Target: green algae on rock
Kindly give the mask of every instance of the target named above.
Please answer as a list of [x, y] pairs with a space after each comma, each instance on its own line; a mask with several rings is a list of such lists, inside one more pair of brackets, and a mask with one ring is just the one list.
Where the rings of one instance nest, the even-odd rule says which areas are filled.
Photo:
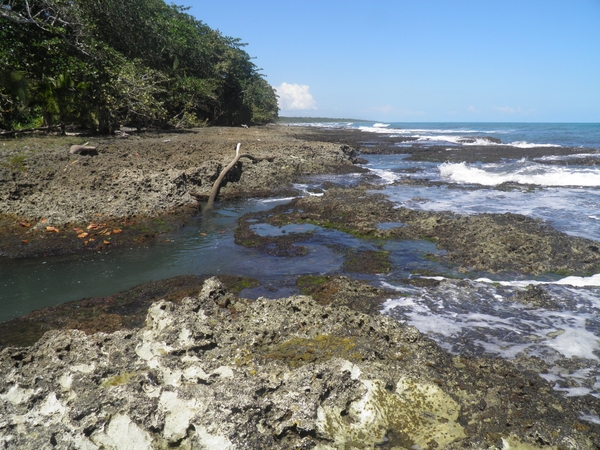
[[462, 426], [458, 421], [460, 405], [435, 384], [424, 384], [411, 379], [401, 378], [392, 392], [381, 380], [364, 380], [365, 395], [353, 403], [343, 411], [338, 408], [319, 408], [317, 428], [334, 441], [334, 448], [342, 448], [346, 446], [357, 448], [370, 448], [379, 447], [384, 443], [391, 448], [443, 448], [456, 441], [464, 439], [466, 435]]
[[[501, 359], [452, 357], [416, 330], [387, 317], [366, 315], [342, 306], [320, 306], [308, 296], [298, 296], [274, 300], [249, 301], [232, 296], [215, 277], [205, 281], [199, 296], [185, 298], [178, 304], [161, 300], [150, 306], [144, 328], [88, 335], [78, 330], [51, 331], [30, 348], [6, 348], [0, 354], [0, 440], [6, 449], [73, 448], [305, 449], [414, 448], [503, 449], [503, 441], [514, 448], [543, 448], [596, 449], [600, 443], [600, 425], [592, 422], [582, 423], [578, 413], [587, 407], [581, 398], [568, 398], [552, 390], [550, 384], [532, 372], [523, 372]], [[239, 304], [246, 306], [238, 309], [222, 306]]]
[[[311, 196], [297, 199], [282, 207], [277, 207], [264, 216], [267, 222], [272, 224], [309, 223], [350, 233], [356, 236], [387, 239], [425, 239], [435, 242], [438, 248], [447, 252], [438, 258], [460, 266], [462, 271], [516, 272], [536, 274], [555, 273], [583, 275], [600, 271], [600, 243], [591, 240], [567, 235], [554, 229], [543, 221], [512, 213], [496, 214], [462, 215], [449, 212], [432, 212], [398, 208], [383, 195], [371, 193], [364, 187], [349, 189], [330, 188], [322, 197]], [[401, 223], [399, 227], [379, 228], [379, 223]]]

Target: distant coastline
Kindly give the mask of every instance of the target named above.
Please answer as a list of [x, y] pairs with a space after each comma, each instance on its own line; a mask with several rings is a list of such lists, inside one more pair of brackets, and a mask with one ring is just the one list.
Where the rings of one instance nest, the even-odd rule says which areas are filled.
[[342, 118], [335, 118], [313, 117], [282, 117], [280, 116], [276, 122], [281, 124], [292, 123], [308, 123], [331, 122], [365, 122], [374, 123], [377, 121], [360, 119]]

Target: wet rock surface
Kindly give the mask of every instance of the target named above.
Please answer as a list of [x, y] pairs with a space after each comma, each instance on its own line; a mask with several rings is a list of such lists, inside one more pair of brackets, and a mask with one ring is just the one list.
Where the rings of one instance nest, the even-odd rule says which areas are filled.
[[382, 303], [394, 293], [377, 288], [363, 282], [349, 278], [345, 276], [324, 276], [306, 275], [298, 278], [297, 283], [302, 294], [309, 295], [318, 303], [323, 306], [333, 306], [331, 307], [343, 306], [367, 314], [375, 315], [379, 314]]
[[[296, 140], [286, 127], [268, 126], [248, 129], [208, 128], [179, 133], [133, 135], [126, 139], [115, 137], [92, 137], [86, 138], [98, 151], [93, 155], [70, 154], [69, 148], [79, 137], [44, 137], [9, 140], [2, 143], [0, 154], [0, 256], [24, 256], [71, 252], [99, 245], [94, 235], [78, 238], [90, 224], [107, 224], [111, 231], [117, 229], [132, 235], [128, 240], [113, 234], [107, 245], [130, 244], [134, 238], [148, 237], [178, 226], [192, 214], [196, 214], [222, 169], [234, 158], [236, 144], [240, 141], [242, 152], [253, 158], [242, 158], [227, 175], [220, 190], [221, 198], [264, 196], [286, 189], [302, 175], [360, 171], [354, 164], [356, 152], [347, 146], [322, 142], [316, 143]], [[161, 218], [163, 223], [154, 224], [155, 218]], [[137, 228], [127, 223], [137, 223]]]
[[227, 292], [217, 279], [207, 279], [198, 296], [184, 298], [179, 305], [161, 300], [151, 306], [143, 329], [88, 335], [80, 331], [52, 331], [31, 348], [7, 348], [0, 353], [0, 443], [10, 449], [81, 448], [95, 449], [222, 448], [316, 448], [327, 449], [350, 448], [550, 448], [591, 449], [600, 446], [599, 425], [579, 420], [578, 413], [588, 407], [586, 398], [570, 399], [553, 392], [549, 384], [531, 372], [521, 372], [504, 360], [452, 357], [417, 331], [386, 317], [368, 315], [340, 306], [321, 306], [306, 295], [274, 300], [247, 301]]
[[[244, 236], [237, 241], [243, 245], [260, 241], [260, 237], [253, 241], [252, 232], [246, 220], [263, 220], [272, 225], [279, 226], [291, 223], [310, 223], [351, 233], [357, 236], [390, 239], [423, 239], [435, 241], [438, 247], [448, 253], [438, 256], [450, 263], [459, 265], [462, 271], [515, 272], [530, 274], [554, 273], [583, 275], [598, 272], [600, 268], [600, 243], [591, 240], [570, 236], [556, 230], [543, 221], [512, 213], [496, 214], [462, 215], [449, 212], [434, 212], [397, 208], [382, 195], [370, 193], [366, 187], [352, 189], [330, 189], [321, 197], [310, 196], [293, 200], [291, 204], [278, 207], [266, 213], [254, 214], [240, 220], [240, 231], [236, 231], [236, 236]], [[381, 229], [378, 224], [398, 222], [400, 226]], [[278, 241], [276, 236], [269, 241]]]
[[[32, 345], [50, 330], [78, 329], [88, 334], [99, 332], [109, 333], [123, 329], [131, 329], [143, 326], [149, 305], [159, 300], [164, 300], [179, 303], [183, 297], [198, 295], [207, 276], [184, 275], [177, 277], [146, 283], [125, 291], [106, 297], [86, 298], [40, 309], [27, 314], [2, 323], [0, 330], [0, 348], [11, 346], [20, 347]], [[231, 292], [238, 293], [244, 289], [257, 286], [259, 281], [248, 277], [220, 275], [219, 280]]]

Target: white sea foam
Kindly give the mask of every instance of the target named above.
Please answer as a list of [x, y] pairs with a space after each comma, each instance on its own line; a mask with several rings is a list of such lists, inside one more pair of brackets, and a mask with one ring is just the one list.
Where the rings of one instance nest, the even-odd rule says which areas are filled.
[[400, 175], [391, 171], [383, 169], [371, 169], [371, 172], [378, 176], [379, 177], [383, 180], [385, 184], [391, 184], [400, 179]]
[[591, 187], [600, 186], [600, 168], [582, 168], [547, 166], [533, 163], [525, 164], [519, 167], [495, 164], [477, 167], [463, 163], [444, 163], [439, 168], [442, 179], [463, 184], [478, 184], [488, 186], [494, 186], [508, 182], [523, 184], [532, 184], [544, 186], [580, 186]]
[[488, 278], [479, 278], [475, 280], [476, 282], [491, 283], [496, 283], [503, 286], [518, 287], [526, 287], [530, 285], [535, 285], [550, 284], [580, 287], [596, 287], [600, 286], [600, 274], [597, 274], [587, 277], [570, 276], [554, 281], [521, 280], [517, 281], [493, 281]]
[[589, 412], [586, 413], [582, 412], [579, 415], [580, 420], [583, 420], [592, 423], [596, 424], [600, 424], [600, 418], [597, 414]]
[[520, 148], [526, 148], [547, 147], [561, 147], [561, 145], [553, 144], [545, 144], [531, 143], [524, 141], [516, 141], [509, 144], [508, 145]]
[[405, 128], [399, 129], [392, 128], [396, 132], [406, 134], [421, 135], [428, 136], [433, 138], [439, 135], [456, 134], [480, 134], [484, 135], [489, 134], [505, 134], [511, 132], [504, 130], [485, 130], [463, 129], [449, 129], [451, 128], [443, 129], [435, 129], [413, 128]]
[[533, 160], [540, 161], [560, 161], [572, 159], [596, 158], [600, 158], [600, 153], [577, 153], [579, 154], [563, 155], [548, 155], [535, 158]]
[[[479, 130], [443, 129], [405, 129], [389, 128], [391, 124], [382, 124], [378, 123], [371, 126], [361, 126], [357, 128], [362, 131], [374, 133], [387, 134], [394, 137], [399, 136], [415, 138], [417, 143], [432, 145], [445, 145], [450, 144], [460, 146], [496, 146], [501, 145], [522, 148], [551, 147], [561, 147], [561, 145], [545, 143], [532, 143], [524, 141], [516, 141], [509, 143], [500, 143], [489, 137], [484, 136], [490, 134], [503, 134], [503, 132], [496, 130], [483, 131]], [[483, 136], [468, 136], [474, 134], [480, 134]]]
[[[490, 138], [484, 136], [468, 137], [462, 135], [470, 132], [466, 131], [458, 130], [445, 130], [444, 133], [456, 133], [456, 135], [448, 134], [430, 134], [426, 132], [428, 130], [402, 130], [411, 137], [417, 138], [417, 142], [433, 145], [446, 144], [451, 144], [463, 146], [497, 146], [501, 145], [522, 148], [551, 147], [561, 147], [560, 145], [552, 144], [547, 144], [531, 143], [524, 141], [517, 141], [510, 143], [499, 143]], [[471, 133], [478, 133], [475, 130]]]
[[501, 145], [485, 137], [471, 137], [444, 135], [424, 136], [418, 135], [412, 136], [418, 138], [417, 142], [423, 143], [434, 144], [449, 144], [471, 146], [475, 145], [479, 146], [496, 145]]
[[[568, 396], [574, 396], [590, 394], [600, 397], [600, 380], [596, 379], [600, 364], [600, 337], [598, 333], [600, 322], [600, 291], [596, 288], [579, 288], [563, 286], [559, 284], [550, 285], [544, 290], [560, 309], [547, 309], [514, 301], [514, 297], [522, 290], [521, 283], [501, 283], [502, 287], [490, 284], [488, 279], [461, 282], [471, 286], [457, 285], [454, 281], [436, 277], [442, 284], [430, 288], [396, 287], [388, 283], [382, 283], [383, 288], [396, 290], [407, 296], [388, 299], [383, 305], [382, 312], [417, 328], [434, 339], [445, 349], [452, 353], [481, 354], [495, 355], [510, 359], [522, 356], [542, 358], [548, 365], [548, 373], [543, 374], [544, 378], [555, 384], [555, 388]], [[563, 361], [568, 360], [579, 363], [579, 368], [566, 370]]]
[[379, 133], [390, 134], [393, 129], [393, 133], [405, 133], [403, 132], [405, 131], [392, 128], [392, 129], [385, 127], [363, 126], [358, 127], [359, 130], [364, 132]]
[[563, 355], [568, 358], [576, 357], [590, 359], [600, 359], [592, 352], [600, 347], [600, 339], [590, 332], [585, 329], [585, 319], [574, 314], [566, 314], [562, 316], [571, 328], [567, 328], [559, 335], [551, 339], [548, 339], [545, 343], [548, 347], [552, 348]]

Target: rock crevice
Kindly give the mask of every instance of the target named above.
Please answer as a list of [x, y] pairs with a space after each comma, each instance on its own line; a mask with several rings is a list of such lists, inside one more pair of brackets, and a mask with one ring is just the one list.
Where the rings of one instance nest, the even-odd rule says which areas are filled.
[[30, 348], [7, 348], [0, 353], [0, 447], [12, 449], [155, 449], [164, 448], [199, 449], [322, 448], [499, 448], [503, 440], [536, 448], [540, 441], [557, 448], [597, 448], [600, 427], [592, 423], [579, 423], [577, 401], [559, 396], [537, 375], [520, 372], [506, 361], [452, 357], [414, 329], [386, 317], [368, 315], [337, 305], [321, 306], [306, 295], [281, 299], [249, 301], [229, 294], [215, 277], [206, 281], [198, 298], [187, 297], [178, 305], [161, 300], [150, 307], [144, 328], [89, 335], [77, 330], [49, 332]]

